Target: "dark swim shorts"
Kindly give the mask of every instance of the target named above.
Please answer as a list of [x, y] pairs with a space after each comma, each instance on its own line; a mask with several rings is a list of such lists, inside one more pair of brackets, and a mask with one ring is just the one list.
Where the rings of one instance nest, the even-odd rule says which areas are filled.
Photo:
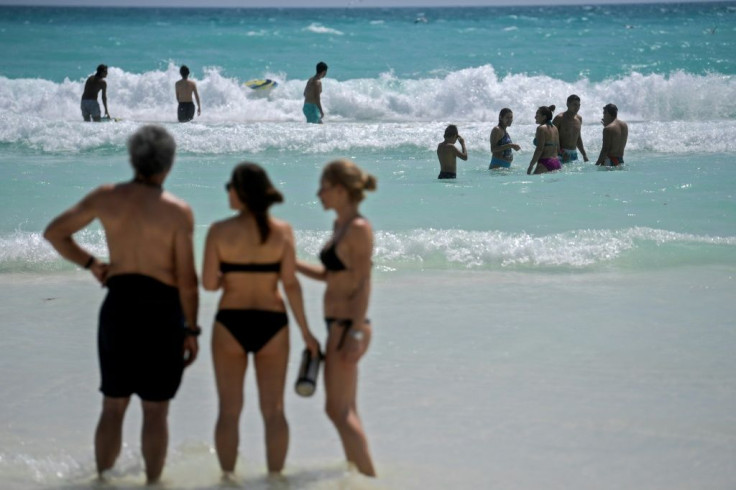
[[181, 382], [184, 366], [183, 350], [184, 332], [184, 317], [177, 288], [162, 283], [148, 276], [137, 274], [124, 274], [111, 277], [107, 282], [108, 293], [102, 305], [99, 316], [98, 349], [102, 381], [100, 390], [105, 396], [115, 398], [128, 397], [134, 394], [147, 401], [166, 401], [174, 397]]
[[179, 122], [187, 122], [191, 121], [194, 117], [195, 111], [195, 106], [193, 102], [179, 102], [178, 109], [177, 113]]
[[438, 179], [455, 179], [456, 177], [456, 173], [451, 172], [447, 172], [441, 171], [439, 175], [438, 174]]

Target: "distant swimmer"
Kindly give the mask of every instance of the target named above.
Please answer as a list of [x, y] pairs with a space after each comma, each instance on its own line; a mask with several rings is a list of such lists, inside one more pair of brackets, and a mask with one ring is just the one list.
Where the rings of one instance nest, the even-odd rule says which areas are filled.
[[195, 106], [192, 100], [192, 93], [197, 102], [197, 116], [201, 115], [201, 104], [196, 83], [188, 79], [190, 72], [189, 68], [184, 64], [180, 69], [181, 80], [177, 81], [175, 85], [176, 98], [178, 103], [178, 109], [177, 113], [179, 122], [189, 122], [194, 118]]
[[513, 150], [518, 151], [521, 149], [519, 145], [512, 143], [511, 139], [506, 129], [511, 126], [513, 119], [513, 112], [508, 108], [503, 108], [499, 114], [499, 118], [498, 125], [492, 129], [490, 136], [490, 147], [492, 156], [489, 169], [509, 168], [513, 160]]
[[573, 162], [578, 160], [578, 149], [582, 155], [585, 162], [589, 161], [585, 151], [581, 135], [582, 119], [578, 114], [580, 107], [580, 97], [574, 94], [568, 97], [567, 102], [567, 111], [557, 115], [553, 120], [553, 124], [558, 128], [560, 143], [560, 154], [562, 163], [566, 163]]
[[[456, 158], [458, 157], [467, 162], [468, 156], [464, 139], [460, 136], [456, 125], [450, 125], [445, 129], [444, 136], [444, 140], [437, 145], [437, 154], [440, 165], [440, 173], [437, 179], [452, 179], [456, 178]], [[460, 141], [461, 150], [458, 150], [454, 143]]]
[[321, 124], [324, 116], [324, 111], [321, 104], [321, 100], [322, 84], [321, 79], [326, 76], [328, 68], [327, 64], [321, 61], [316, 66], [316, 74], [308, 80], [303, 94], [305, 98], [303, 108], [303, 112], [308, 123]]
[[105, 110], [105, 117], [109, 119], [110, 117], [107, 105], [107, 99], [106, 94], [107, 84], [105, 80], [108, 73], [108, 66], [101, 64], [97, 66], [96, 74], [89, 77], [86, 81], [81, 102], [81, 110], [84, 121], [90, 121], [101, 122], [101, 113], [99, 104], [97, 99], [100, 92], [102, 92], [102, 99]]
[[615, 167], [624, 164], [624, 152], [628, 137], [628, 127], [625, 122], [617, 118], [618, 109], [616, 105], [610, 103], [603, 107], [603, 116], [602, 123], [604, 126], [602, 147], [596, 165]]
[[535, 115], [535, 122], [539, 125], [536, 130], [536, 135], [534, 141], [536, 148], [528, 168], [527, 174], [531, 174], [534, 168], [534, 174], [538, 174], [561, 169], [561, 165], [557, 157], [559, 146], [559, 133], [556, 127], [552, 123], [553, 114], [555, 105], [539, 107]]

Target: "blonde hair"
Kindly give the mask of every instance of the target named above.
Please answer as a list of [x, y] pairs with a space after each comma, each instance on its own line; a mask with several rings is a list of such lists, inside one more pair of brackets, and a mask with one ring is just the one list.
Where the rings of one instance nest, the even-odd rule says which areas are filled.
[[352, 202], [361, 202], [364, 198], [364, 191], [374, 191], [377, 187], [377, 180], [373, 175], [366, 173], [362, 170], [352, 161], [348, 159], [340, 159], [331, 162], [326, 165], [322, 173], [322, 178], [333, 185], [339, 185], [345, 188], [348, 192], [349, 197]]

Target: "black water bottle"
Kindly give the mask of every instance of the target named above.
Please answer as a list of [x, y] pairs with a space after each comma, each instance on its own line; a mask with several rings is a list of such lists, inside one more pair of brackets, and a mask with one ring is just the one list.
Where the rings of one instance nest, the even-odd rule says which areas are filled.
[[309, 397], [315, 392], [319, 370], [320, 362], [322, 356], [319, 354], [313, 358], [308, 348], [303, 351], [298, 378], [295, 384], [295, 390], [300, 396]]

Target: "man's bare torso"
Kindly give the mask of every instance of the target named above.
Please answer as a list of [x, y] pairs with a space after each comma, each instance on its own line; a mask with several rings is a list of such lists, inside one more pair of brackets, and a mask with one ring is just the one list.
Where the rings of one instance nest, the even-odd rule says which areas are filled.
[[440, 164], [441, 172], [445, 172], [456, 173], [457, 165], [457, 149], [452, 143], [442, 142], [437, 146], [437, 154]]
[[174, 260], [177, 238], [182, 239], [190, 234], [191, 216], [187, 205], [172, 195], [158, 188], [138, 183], [124, 183], [100, 188], [95, 194], [93, 204], [97, 214], [105, 230], [110, 254], [110, 276], [125, 273], [139, 273], [147, 275], [173, 286], [177, 286], [176, 265]]
[[85, 84], [84, 91], [82, 96], [82, 100], [97, 100], [98, 95], [100, 91], [106, 88], [106, 81], [93, 75], [88, 78]]
[[320, 103], [320, 96], [322, 88], [321, 81], [315, 77], [311, 77], [308, 81], [304, 90], [305, 103], [309, 103], [317, 105], [321, 104]]
[[176, 82], [175, 86], [177, 101], [181, 103], [184, 102], [193, 102], [193, 94], [196, 89], [196, 83], [190, 80], [185, 80], [183, 79]]
[[555, 118], [554, 123], [558, 128], [560, 144], [561, 148], [572, 149], [576, 149], [580, 135], [582, 123], [582, 118], [577, 114], [571, 117], [566, 114], [568, 113], [562, 113]]

